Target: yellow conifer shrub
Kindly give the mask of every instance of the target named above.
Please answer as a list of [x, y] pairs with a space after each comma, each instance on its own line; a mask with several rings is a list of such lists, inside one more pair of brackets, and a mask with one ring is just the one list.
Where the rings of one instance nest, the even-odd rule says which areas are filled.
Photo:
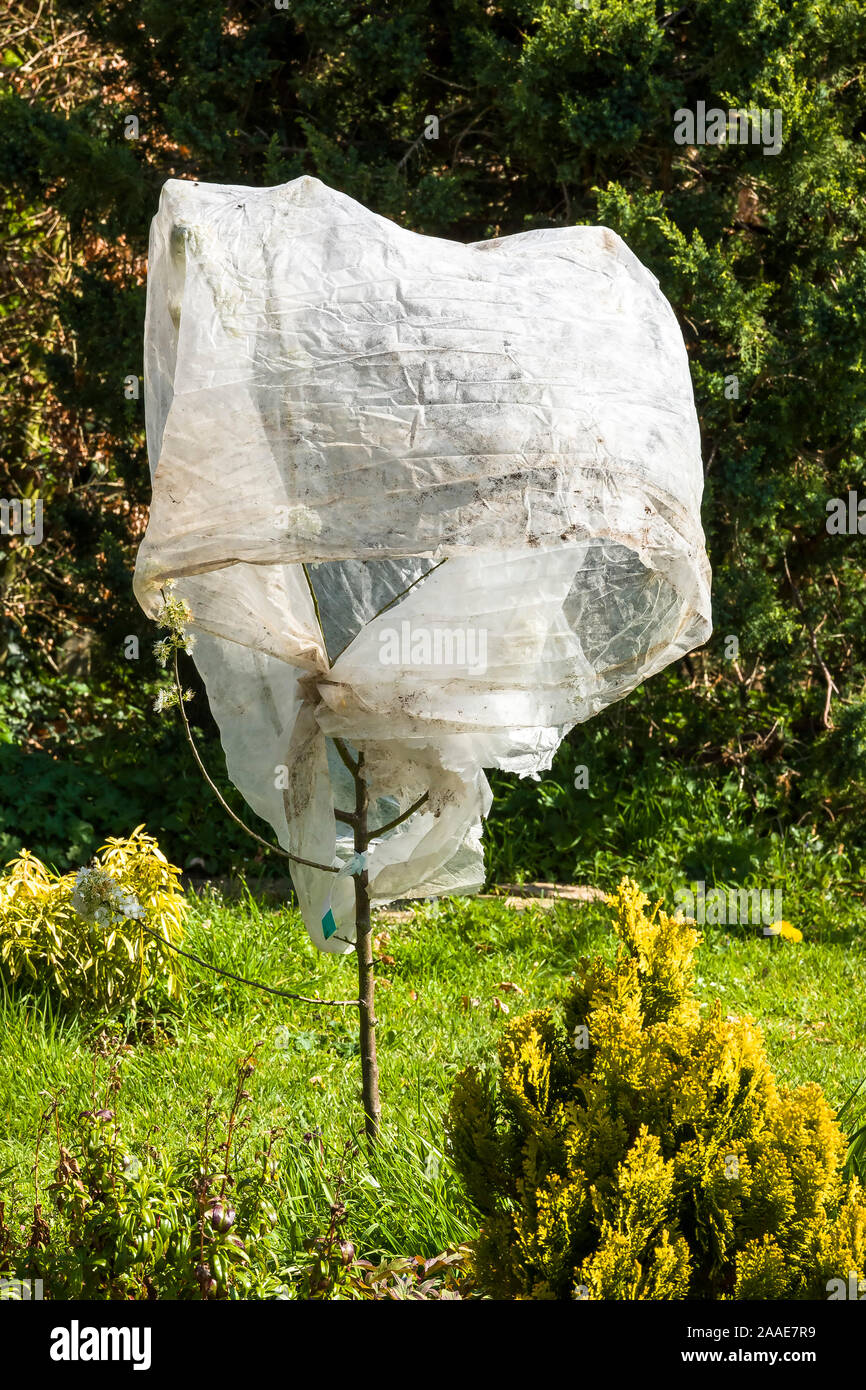
[[826, 1299], [829, 1281], [866, 1271], [866, 1201], [856, 1181], [843, 1179], [846, 1141], [818, 1085], [787, 1091], [777, 1085], [767, 1063], [760, 1031], [750, 1018], [724, 1016], [718, 1000], [704, 1018], [692, 991], [694, 951], [700, 939], [692, 924], [648, 908], [648, 898], [626, 878], [610, 901], [619, 945], [615, 963], [582, 961], [562, 1019], [550, 1009], [534, 1011], [510, 1023], [501, 1042], [497, 1075], [471, 1067], [458, 1076], [449, 1114], [450, 1143], [458, 1169], [484, 1220], [475, 1255], [479, 1284], [495, 1297], [542, 1299]]
[[168, 862], [153, 838], [139, 825], [128, 838], [109, 838], [89, 867], [63, 875], [55, 874], [24, 848], [0, 876], [0, 975], [10, 985], [41, 987], [76, 1007], [107, 1012], [124, 1007], [158, 984], [170, 998], [182, 993], [176, 956], [168, 943], [180, 944], [186, 903], [178, 882], [180, 870]]

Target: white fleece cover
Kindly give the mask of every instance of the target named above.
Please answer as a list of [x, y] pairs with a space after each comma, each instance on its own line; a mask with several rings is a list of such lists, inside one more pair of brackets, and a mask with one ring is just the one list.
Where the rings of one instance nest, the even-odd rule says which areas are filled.
[[[151, 616], [170, 577], [193, 612], [194, 656], [220, 730], [230, 779], [287, 850], [318, 862], [337, 863], [352, 853], [347, 828], [335, 822], [334, 807], [354, 809], [352, 785], [330, 737], [364, 751], [374, 824], [383, 825], [429, 789], [428, 806], [370, 848], [369, 873], [373, 901], [478, 891], [484, 879], [481, 824], [492, 802], [485, 767], [538, 776], [567, 732], [706, 640], [710, 632], [710, 577], [699, 513], [703, 479], [698, 425], [682, 333], [657, 281], [611, 230], [590, 226], [534, 231], [467, 245], [412, 233], [309, 176], [268, 189], [168, 180], [151, 230], [145, 342], [145, 398], [153, 501], [134, 576], [137, 598]], [[309, 935], [322, 950], [347, 951], [355, 937], [352, 877], [292, 866]], [[338, 933], [325, 941], [320, 918], [330, 891]]]

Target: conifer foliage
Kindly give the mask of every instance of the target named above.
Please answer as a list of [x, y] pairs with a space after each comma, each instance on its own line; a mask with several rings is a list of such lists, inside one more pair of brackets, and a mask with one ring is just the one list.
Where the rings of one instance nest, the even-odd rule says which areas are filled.
[[866, 1273], [866, 1200], [856, 1181], [843, 1176], [846, 1141], [820, 1088], [812, 1083], [790, 1091], [778, 1087], [767, 1061], [760, 1031], [750, 1018], [725, 1015], [719, 1002], [703, 1010], [693, 994], [693, 959], [700, 939], [692, 924], [653, 909], [635, 883], [625, 878], [611, 902], [618, 948], [615, 962], [581, 960], [562, 1018], [546, 1008], [510, 1022], [501, 1041], [496, 1071], [468, 1068], [457, 1079], [449, 1118], [453, 1155], [468, 1192], [484, 1216], [476, 1255], [479, 1282], [493, 1296], [538, 1299], [826, 1299], [832, 1281]]

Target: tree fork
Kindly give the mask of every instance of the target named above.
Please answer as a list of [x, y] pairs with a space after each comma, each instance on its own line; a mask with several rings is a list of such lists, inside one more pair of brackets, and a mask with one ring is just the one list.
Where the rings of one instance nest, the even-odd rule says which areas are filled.
[[[358, 968], [362, 1094], [366, 1137], [371, 1146], [378, 1142], [381, 1111], [376, 1043], [375, 986], [372, 946], [372, 923], [367, 868], [354, 876], [356, 916], [356, 949]], [[353, 772], [356, 799], [353, 825], [355, 854], [366, 854], [369, 842], [368, 821], [368, 789], [363, 776], [364, 756], [359, 752], [357, 767]]]

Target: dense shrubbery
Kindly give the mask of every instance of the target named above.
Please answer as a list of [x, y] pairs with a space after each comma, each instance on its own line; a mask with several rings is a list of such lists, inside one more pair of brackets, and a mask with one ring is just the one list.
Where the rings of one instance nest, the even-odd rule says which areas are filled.
[[154, 839], [138, 827], [129, 838], [109, 839], [89, 868], [59, 876], [23, 849], [0, 879], [0, 976], [10, 984], [47, 992], [82, 1010], [116, 1011], [158, 988], [168, 999], [181, 994], [178, 958], [168, 943], [179, 944], [187, 905], [177, 881], [180, 871], [166, 860]]
[[[18, 746], [0, 744], [0, 864], [10, 860], [23, 845], [52, 867], [62, 870], [87, 861], [96, 853], [109, 828], [124, 829], [145, 821], [171, 860], [209, 874], [245, 872], [252, 880], [260, 873], [283, 874], [279, 858], [257, 847], [222, 813], [186, 749], [175, 746], [170, 730], [158, 727], [150, 744], [142, 744], [141, 738], [119, 736], [110, 744], [103, 738], [82, 744], [67, 756], [52, 756], [46, 751], [28, 753]], [[225, 796], [264, 838], [273, 832], [240, 803], [235, 789], [226, 786]], [[217, 767], [218, 749], [204, 749], [211, 767]]]
[[[0, 635], [0, 706], [17, 705], [7, 738], [65, 755], [84, 727], [113, 741], [117, 711], [125, 707], [142, 742], [152, 739], [144, 696], [157, 673], [128, 579], [148, 494], [141, 401], [124, 397], [124, 377], [139, 373], [147, 226], [165, 176], [267, 184], [311, 173], [420, 232], [469, 239], [584, 221], [612, 225], [656, 274], [679, 315], [691, 360], [703, 433], [707, 488], [704, 511], [714, 572], [715, 639], [599, 721], [598, 733], [616, 757], [576, 733], [575, 761], [591, 761], [591, 787], [602, 803], [637, 777], [663, 791], [666, 767], [710, 768], [721, 783], [732, 773], [757, 835], [780, 822], [809, 821], [848, 844], [864, 845], [865, 584], [859, 536], [827, 535], [827, 500], [864, 487], [864, 333], [866, 182], [863, 131], [866, 11], [838, 0], [693, 0], [668, 10], [651, 0], [588, 0], [588, 4], [403, 0], [375, 10], [313, 0], [201, 6], [198, 0], [66, 3], [58, 15], [28, 0], [16, 6], [4, 47], [0, 171], [10, 192], [0, 216], [10, 255], [2, 289], [1, 364], [17, 378], [0, 417], [8, 457], [0, 462], [0, 495], [37, 494], [46, 500], [46, 541], [34, 549], [10, 541], [0, 561], [0, 594], [8, 630]], [[698, 103], [782, 110], [784, 147], [771, 157], [756, 146], [673, 144], [674, 110]], [[580, 864], [574, 803], [562, 805], [555, 862], [539, 863], [551, 817], [534, 788], [521, 788], [504, 813], [539, 832], [524, 840], [522, 868], [568, 880]], [[440, 117], [439, 139], [422, 138], [429, 113]], [[127, 635], [140, 636], [140, 661], [125, 658]], [[139, 120], [139, 140], [123, 139], [126, 115]], [[202, 700], [194, 715], [209, 738], [214, 733]], [[171, 786], [152, 790], [161, 807], [174, 794]]]
[[778, 1088], [767, 1062], [760, 1033], [751, 1019], [724, 1015], [718, 1002], [703, 1016], [692, 992], [693, 952], [700, 938], [692, 926], [657, 909], [647, 915], [647, 898], [626, 879], [612, 903], [619, 946], [615, 965], [582, 960], [561, 1021], [551, 1010], [534, 1011], [508, 1025], [500, 1047], [498, 1077], [471, 1068], [460, 1074], [452, 1102], [450, 1121], [454, 1156], [469, 1193], [484, 1215], [476, 1268], [481, 1286], [497, 1296], [543, 1299], [826, 1298], [828, 1280], [866, 1274], [866, 1202], [856, 1179], [843, 1178], [846, 1141], [819, 1087], [809, 1084], [791, 1092]]

